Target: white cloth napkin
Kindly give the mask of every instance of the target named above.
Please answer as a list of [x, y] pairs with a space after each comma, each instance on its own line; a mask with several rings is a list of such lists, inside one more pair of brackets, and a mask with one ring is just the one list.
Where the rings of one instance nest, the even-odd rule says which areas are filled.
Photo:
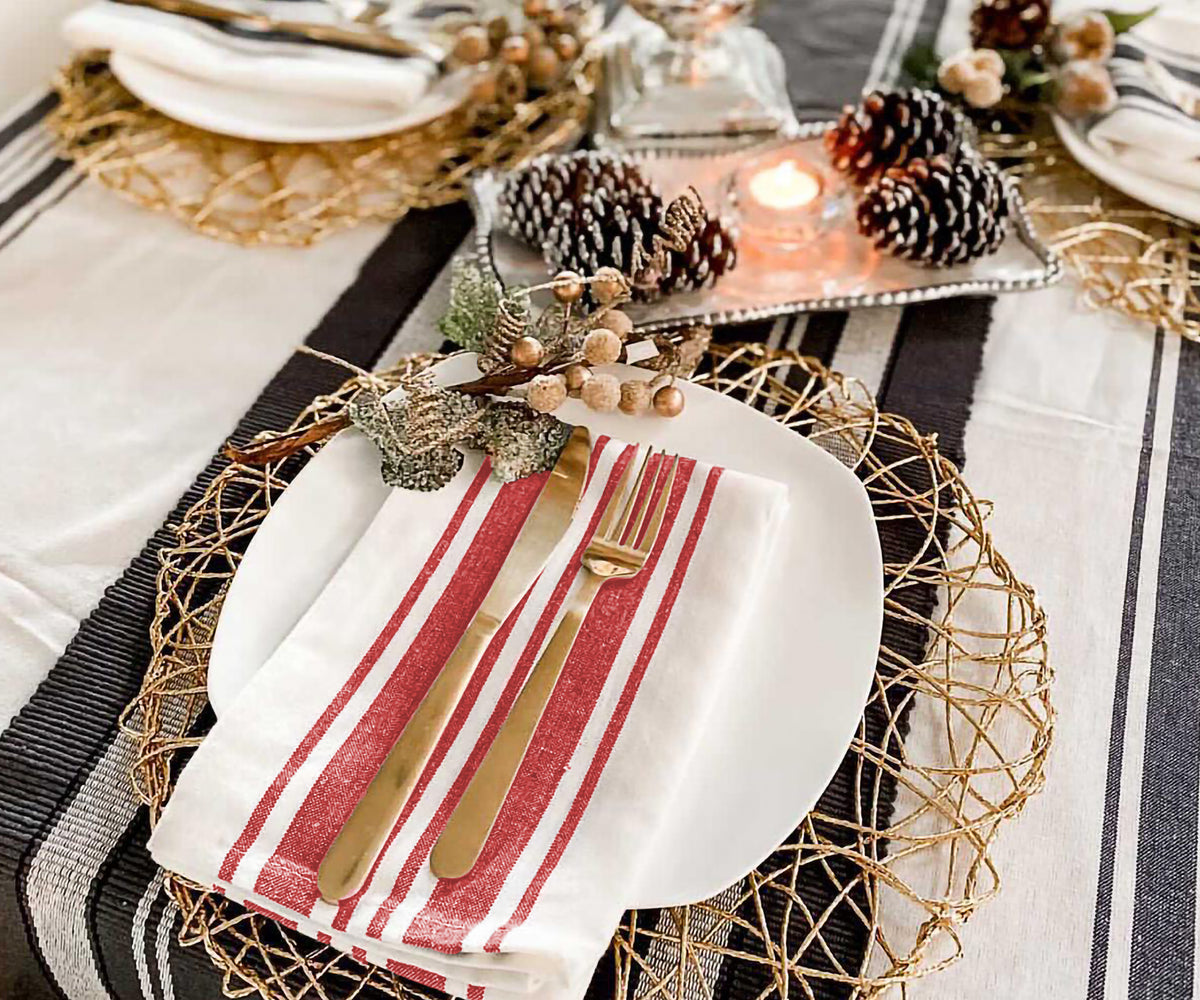
[[460, 997], [581, 997], [624, 909], [661, 819], [684, 781], [704, 780], [686, 770], [726, 676], [742, 667], [735, 655], [788, 493], [776, 483], [683, 459], [652, 558], [637, 578], [606, 584], [593, 604], [492, 835], [474, 870], [463, 879], [438, 881], [428, 870], [428, 855], [581, 576], [579, 558], [626, 463], [639, 460], [636, 448], [602, 437], [593, 448], [590, 479], [571, 526], [537, 581], [493, 641], [363, 892], [335, 907], [318, 899], [314, 875], [322, 857], [484, 597], [546, 477], [500, 486], [475, 457], [445, 490], [428, 494], [394, 493], [312, 607], [212, 730], [185, 769], [149, 843], [155, 861], [343, 950]]
[[1114, 109], [1087, 127], [1087, 140], [1098, 150], [1119, 163], [1146, 176], [1200, 192], [1200, 12], [1175, 8], [1157, 13], [1120, 37], [1109, 66], [1119, 98]]
[[[308, 40], [285, 39], [240, 30], [158, 10], [101, 0], [68, 17], [62, 29], [67, 42], [75, 51], [102, 50], [129, 54], [167, 69], [223, 87], [295, 95], [369, 105], [390, 105], [404, 110], [423, 96], [437, 72], [430, 60], [351, 50]], [[335, 8], [327, 4], [282, 2], [258, 7], [292, 20], [330, 20]]]

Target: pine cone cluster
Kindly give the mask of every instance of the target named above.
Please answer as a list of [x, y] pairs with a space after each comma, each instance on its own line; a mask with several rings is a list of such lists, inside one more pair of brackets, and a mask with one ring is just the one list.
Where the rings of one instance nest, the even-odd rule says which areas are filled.
[[860, 185], [868, 183], [889, 169], [915, 159], [928, 159], [938, 156], [954, 156], [959, 148], [961, 132], [956, 114], [947, 101], [935, 92], [922, 89], [893, 91], [874, 91], [866, 95], [858, 107], [846, 106], [838, 122], [826, 132], [825, 143], [834, 167]]
[[[552, 270], [592, 274], [604, 267], [614, 267], [633, 280], [635, 297], [702, 287], [732, 269], [736, 262], [735, 238], [719, 219], [699, 219], [686, 243], [678, 243], [670, 228], [670, 207], [633, 161], [615, 154], [583, 151], [564, 156], [544, 155], [507, 179], [500, 196], [501, 225], [511, 234], [541, 251]], [[665, 254], [656, 273], [640, 272], [644, 262], [658, 256], [661, 249]]]
[[500, 195], [501, 223], [509, 233], [536, 247], [545, 246], [557, 221], [568, 217], [579, 227], [598, 202], [607, 203], [609, 212], [615, 213], [618, 208], [629, 221], [629, 228], [648, 226], [662, 212], [662, 200], [656, 189], [644, 177], [635, 165], [616, 156], [589, 151], [584, 151], [564, 156], [549, 154], [537, 158], [525, 168], [509, 176]]
[[970, 19], [970, 35], [973, 48], [1024, 50], [1032, 48], [1045, 40], [1051, 28], [1051, 0], [976, 0]]
[[943, 268], [994, 253], [1005, 237], [1009, 210], [1005, 178], [993, 163], [968, 155], [955, 162], [945, 157], [912, 161], [905, 166], [892, 168], [865, 190], [856, 212], [859, 231], [873, 241], [876, 247], [899, 257]]

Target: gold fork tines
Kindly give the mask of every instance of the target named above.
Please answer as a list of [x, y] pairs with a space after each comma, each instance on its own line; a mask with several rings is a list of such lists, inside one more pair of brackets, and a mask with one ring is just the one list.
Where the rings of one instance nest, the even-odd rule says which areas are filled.
[[616, 510], [627, 480], [629, 465], [624, 472], [599, 528], [581, 559], [586, 570], [603, 578], [632, 575], [641, 569], [653, 545], [674, 480], [678, 459], [674, 459], [665, 474], [666, 484], [659, 488], [667, 461], [665, 451], [658, 454], [659, 464], [654, 470], [650, 484], [645, 483], [653, 455], [648, 452], [642, 462], [635, 482], [624, 498], [621, 515], [614, 530], [611, 526], [611, 514]]
[[679, 459], [659, 451], [657, 464], [652, 466], [652, 452], [648, 450], [628, 491], [632, 461], [625, 466], [581, 560], [585, 574], [564, 615], [522, 689], [510, 713], [434, 847], [430, 860], [432, 873], [439, 878], [458, 878], [468, 873], [478, 859], [514, 779], [588, 611], [601, 586], [608, 580], [630, 578], [642, 570], [654, 548], [675, 482]]

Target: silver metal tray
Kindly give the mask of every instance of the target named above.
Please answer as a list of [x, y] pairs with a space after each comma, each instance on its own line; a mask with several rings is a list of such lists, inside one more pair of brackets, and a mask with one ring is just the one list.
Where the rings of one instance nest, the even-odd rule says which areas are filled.
[[[845, 212], [828, 226], [808, 263], [797, 267], [798, 257], [776, 254], [752, 245], [744, 232], [739, 238], [739, 265], [710, 288], [665, 296], [651, 303], [632, 304], [626, 308], [637, 327], [647, 333], [688, 323], [733, 324], [761, 320], [792, 313], [895, 305], [963, 295], [1004, 293], [1040, 289], [1060, 280], [1064, 269], [1058, 256], [1038, 239], [1016, 186], [1011, 189], [1012, 230], [996, 254], [944, 270], [922, 266], [875, 252], [868, 240], [857, 233], [852, 212]], [[670, 199], [690, 186], [698, 191], [711, 212], [737, 218], [727, 190], [730, 176], [746, 159], [789, 145], [813, 165], [827, 164], [821, 138], [830, 123], [808, 123], [789, 137], [743, 149], [708, 152], [673, 149], [627, 151]], [[488, 171], [475, 180], [472, 191], [477, 250], [505, 286], [531, 285], [546, 280], [547, 268], [539, 253], [499, 229], [498, 200], [504, 176]], [[849, 191], [830, 191], [829, 198], [850, 199]]]

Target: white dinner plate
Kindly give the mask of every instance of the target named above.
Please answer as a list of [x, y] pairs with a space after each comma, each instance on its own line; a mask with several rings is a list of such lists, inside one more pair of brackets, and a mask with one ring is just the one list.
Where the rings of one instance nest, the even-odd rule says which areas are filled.
[[[813, 806], [839, 766], [861, 716], [875, 669], [883, 615], [882, 556], [869, 498], [857, 477], [820, 447], [736, 400], [700, 386], [684, 384], [686, 414], [677, 420], [596, 413], [570, 399], [558, 412], [562, 419], [626, 441], [636, 441], [784, 483], [790, 490], [790, 509], [763, 583], [761, 603], [690, 771], [694, 776], [671, 809], [630, 907], [673, 906], [704, 899], [730, 885], [776, 848]], [[256, 533], [228, 591], [213, 642], [208, 677], [210, 699], [218, 716], [228, 709], [249, 677], [264, 663], [312, 603], [364, 531], [390, 491], [380, 480], [378, 453], [361, 433], [346, 430], [326, 445], [286, 489]], [[442, 363], [436, 373], [447, 384], [475, 377], [474, 357], [461, 354]], [[610, 368], [624, 377], [623, 365]]]
[[1125, 194], [1148, 205], [1193, 223], [1200, 223], [1200, 192], [1139, 173], [1116, 161], [1091, 145], [1072, 123], [1059, 115], [1052, 115], [1058, 136], [1071, 154], [1083, 167], [1100, 179]]
[[175, 119], [205, 130], [252, 140], [305, 143], [362, 139], [415, 127], [450, 112], [467, 98], [473, 71], [461, 70], [439, 77], [413, 106], [402, 110], [393, 106], [360, 104], [305, 95], [242, 89], [197, 79], [123, 52], [115, 51], [110, 55], [109, 67], [124, 86], [140, 100]]

